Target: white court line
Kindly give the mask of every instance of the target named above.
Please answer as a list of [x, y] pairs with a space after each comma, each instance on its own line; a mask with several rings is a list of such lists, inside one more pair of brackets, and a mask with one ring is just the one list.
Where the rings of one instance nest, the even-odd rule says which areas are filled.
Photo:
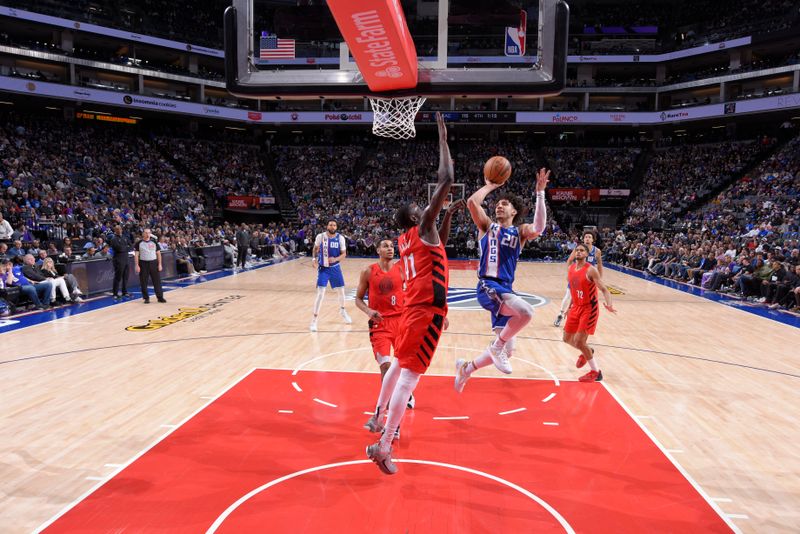
[[444, 416], [442, 417], [434, 417], [431, 419], [436, 420], [465, 420], [469, 419], [469, 416]]
[[[86, 498], [97, 490], [114, 477], [157, 445], [175, 431], [175, 427], [161, 436], [131, 459], [86, 492], [65, 507], [50, 519], [40, 526], [34, 532], [38, 534], [51, 525]], [[256, 368], [250, 370], [245, 374], [226, 387], [215, 397], [192, 413], [177, 425], [176, 428], [183, 425], [250, 375]]]
[[339, 407], [335, 404], [330, 403], [317, 398], [313, 398], [313, 401], [317, 402], [324, 405], [335, 408]]
[[297, 383], [297, 382], [292, 381], [292, 385], [298, 392], [302, 392], [302, 389], [300, 387]]
[[503, 412], [499, 412], [498, 415], [507, 415], [520, 412], [525, 411], [528, 409], [524, 407], [521, 408], [515, 409]]
[[278, 413], [285, 414], [292, 414], [294, 413], [293, 410], [278, 410]]
[[543, 425], [550, 426], [559, 426], [559, 423], [557, 422], [543, 422]]
[[749, 516], [745, 514], [726, 514], [727, 517], [731, 519], [745, 519], [745, 520], [749, 519]]
[[[480, 376], [472, 375], [470, 379], [479, 380], [493, 379], [514, 380], [543, 381], [552, 381], [552, 378], [530, 377], [524, 377], [504, 375], [499, 377], [487, 376]], [[328, 369], [306, 369], [305, 372], [332, 373], [367, 374], [380, 376], [379, 371], [350, 370]], [[253, 371], [294, 371], [294, 368], [278, 367], [255, 367]], [[425, 376], [429, 376], [453, 378], [454, 374], [447, 374], [427, 373], [426, 371]], [[580, 382], [576, 379], [559, 379], [559, 382]], [[341, 352], [347, 352], [360, 349], [349, 349]]]
[[374, 412], [370, 412], [366, 411], [362, 413], [365, 415], [374, 415]]
[[540, 365], [525, 359], [521, 358], [517, 356], [513, 356], [512, 358], [529, 364], [534, 366], [548, 373], [558, 388], [560, 385], [560, 381], [556, 375], [546, 368]]
[[631, 412], [627, 406], [613, 391], [605, 382], [601, 382], [602, 385], [617, 402], [661, 451], [665, 456], [708, 503], [711, 507], [735, 533], [741, 534], [741, 530], [732, 522], [715, 502], [709, 498], [709, 496], [687, 471], [675, 460], [673, 456], [666, 453], [664, 448], [661, 444], [644, 424], [638, 419], [642, 416], [636, 416]]
[[[410, 463], [442, 467], [465, 472], [486, 478], [504, 485], [520, 493], [534, 501], [545, 509], [562, 527], [569, 534], [575, 534], [574, 529], [558, 511], [542, 499], [524, 488], [506, 480], [491, 474], [473, 469], [457, 465], [424, 460], [404, 459], [393, 459], [397, 463]], [[361, 464], [369, 464], [372, 460], [356, 460], [318, 466], [293, 473], [271, 481], [253, 490], [240, 498], [226, 509], [213, 523], [206, 532], [206, 534], [214, 534], [229, 516], [233, 513], [243, 504], [260, 493], [283, 482], [306, 474], [328, 469]]]
[[102, 481], [106, 479], [106, 477], [89, 476], [84, 478], [87, 480], [94, 481]]
[[551, 400], [556, 396], [556, 393], [552, 393], [542, 400], [543, 403], [549, 402]]
[[727, 503], [732, 503], [733, 501], [732, 499], [728, 498], [711, 498], [709, 499], [716, 502]]

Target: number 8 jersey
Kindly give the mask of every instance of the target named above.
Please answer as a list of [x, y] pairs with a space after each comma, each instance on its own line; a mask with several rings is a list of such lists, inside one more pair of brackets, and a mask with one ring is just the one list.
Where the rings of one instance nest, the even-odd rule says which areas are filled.
[[514, 281], [516, 265], [521, 251], [519, 231], [516, 226], [505, 227], [493, 222], [479, 242], [480, 252], [480, 265], [478, 271], [479, 278], [495, 279], [505, 284], [510, 288]]
[[444, 247], [441, 241], [436, 245], [426, 243], [419, 235], [419, 227], [415, 226], [398, 237], [398, 244], [406, 286], [404, 304], [406, 308], [416, 306], [429, 306], [445, 310], [447, 306], [447, 291], [449, 279], [448, 263]]

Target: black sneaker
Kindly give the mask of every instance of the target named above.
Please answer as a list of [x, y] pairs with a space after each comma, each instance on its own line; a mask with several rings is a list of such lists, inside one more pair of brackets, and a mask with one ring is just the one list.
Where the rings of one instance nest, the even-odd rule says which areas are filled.
[[145, 298], [147, 299], [143, 299], [144, 304], [149, 304], [150, 302], [149, 298]]
[[163, 298], [159, 298], [156, 300], [160, 303], [166, 303], [167, 301]]
[[115, 294], [113, 295], [112, 296], [112, 297], [115, 301], [120, 300], [120, 296]]

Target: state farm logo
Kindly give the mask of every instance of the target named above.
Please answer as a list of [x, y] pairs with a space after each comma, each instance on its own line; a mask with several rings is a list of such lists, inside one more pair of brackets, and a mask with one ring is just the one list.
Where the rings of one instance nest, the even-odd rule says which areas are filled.
[[354, 57], [367, 56], [368, 66], [374, 69], [373, 74], [377, 77], [385, 77], [398, 78], [404, 75], [398, 61], [392, 42], [387, 36], [385, 25], [376, 10], [355, 13], [350, 16], [358, 34], [354, 43], [360, 50], [353, 50]]
[[557, 114], [552, 117], [552, 123], [570, 123], [579, 121], [579, 117], [576, 115], [565, 115]]
[[615, 114], [611, 114], [610, 117], [613, 123], [614, 122], [621, 122], [625, 120], [626, 116], [625, 114], [621, 113], [617, 113]]
[[685, 118], [689, 116], [689, 112], [674, 112], [668, 113], [663, 111], [660, 115], [660, 120], [665, 121], [671, 119]]
[[262, 119], [262, 113], [260, 112], [249, 111], [247, 115], [249, 120], [257, 121]]
[[398, 66], [393, 66], [383, 70], [375, 72], [375, 75], [381, 77], [386, 77], [397, 78], [402, 77], [402, 71]]

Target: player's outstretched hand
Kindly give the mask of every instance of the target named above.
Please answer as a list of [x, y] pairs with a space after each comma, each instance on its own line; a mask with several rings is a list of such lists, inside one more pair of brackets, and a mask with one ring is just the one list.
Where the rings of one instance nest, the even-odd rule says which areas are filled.
[[370, 320], [374, 322], [375, 323], [380, 323], [383, 319], [383, 318], [379, 312], [375, 310], [370, 310], [369, 316]]
[[447, 130], [445, 122], [443, 116], [439, 111], [435, 115], [439, 133], [439, 138], [440, 142], [447, 142]]
[[466, 199], [460, 199], [456, 201], [451, 202], [446, 211], [452, 214], [466, 208], [467, 204]]
[[542, 168], [537, 172], [536, 179], [536, 192], [544, 191], [546, 189], [551, 173], [549, 169]]
[[490, 187], [490, 190], [494, 190], [497, 189], [503, 185], [504, 184], [499, 184], [492, 182], [486, 178], [484, 176], [484, 182], [486, 186]]
[[617, 310], [612, 306], [614, 305], [605, 304], [604, 302], [604, 307], [610, 312], [616, 314], [617, 312]]

